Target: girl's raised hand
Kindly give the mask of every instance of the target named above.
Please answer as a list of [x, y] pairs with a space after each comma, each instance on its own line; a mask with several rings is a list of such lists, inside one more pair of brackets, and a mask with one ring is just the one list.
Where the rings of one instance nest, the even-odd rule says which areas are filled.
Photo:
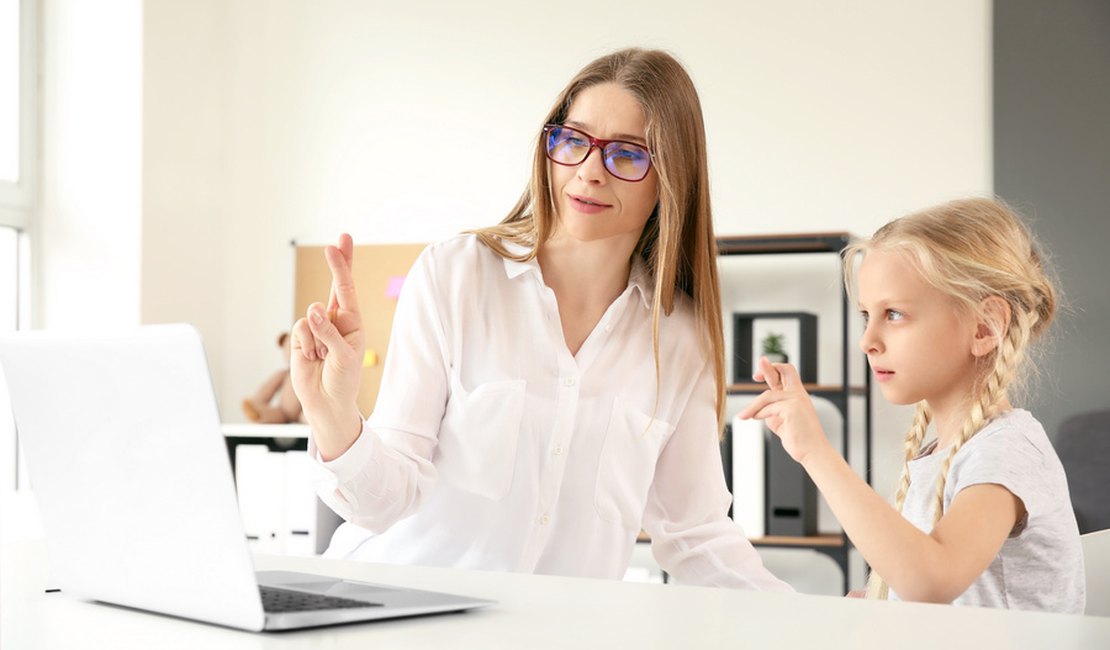
[[362, 420], [356, 403], [359, 387], [365, 346], [352, 271], [353, 242], [349, 234], [341, 234], [338, 245], [325, 247], [325, 256], [332, 275], [332, 292], [327, 308], [319, 302], [310, 305], [304, 318], [299, 319], [293, 327], [291, 373], [294, 390], [298, 396], [322, 457], [329, 460], [342, 454], [359, 436]]
[[738, 416], [742, 419], [754, 419], [764, 420], [768, 427], [782, 439], [784, 448], [793, 459], [800, 463], [814, 450], [829, 445], [812, 402], [794, 366], [790, 364], [773, 364], [765, 357], [760, 357], [758, 370], [753, 377], [756, 381], [765, 382], [769, 388], [755, 398]]

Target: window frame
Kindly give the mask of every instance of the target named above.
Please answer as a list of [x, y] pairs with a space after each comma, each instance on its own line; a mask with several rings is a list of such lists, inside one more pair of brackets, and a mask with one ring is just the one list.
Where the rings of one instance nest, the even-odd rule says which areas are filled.
[[[38, 4], [35, 0], [17, 0], [19, 8], [19, 147], [18, 178], [16, 182], [0, 180], [0, 226], [13, 228], [16, 232], [17, 244], [16, 330], [28, 329], [30, 322], [30, 237], [37, 208], [40, 144], [38, 131], [40, 71]], [[12, 504], [11, 496], [27, 492], [28, 484], [19, 449], [19, 441], [12, 421], [0, 423], [0, 499], [5, 507]], [[11, 525], [11, 515], [5, 513], [5, 526]], [[7, 411], [7, 398], [3, 396], [3, 408]]]
[[38, 42], [36, 3], [32, 0], [18, 0], [20, 16], [19, 108], [20, 112], [19, 137], [19, 178], [16, 183], [0, 180], [0, 225], [10, 226], [25, 233], [29, 231], [35, 206], [37, 179], [37, 98]]

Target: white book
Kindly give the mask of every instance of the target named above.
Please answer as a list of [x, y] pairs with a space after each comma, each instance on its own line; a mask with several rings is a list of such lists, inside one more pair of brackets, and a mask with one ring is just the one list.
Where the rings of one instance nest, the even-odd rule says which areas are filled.
[[[766, 535], [765, 523], [766, 485], [765, 467], [766, 435], [773, 435], [761, 421], [751, 420], [744, 421], [734, 418], [732, 422], [733, 506], [733, 518], [741, 525], [750, 540]], [[843, 439], [843, 418], [835, 405], [825, 398], [813, 396], [813, 403], [820, 422], [831, 444], [838, 450], [842, 449]], [[838, 534], [843, 530], [821, 493], [818, 492], [817, 528], [820, 534]], [[739, 411], [751, 398], [736, 401], [735, 410]]]
[[253, 549], [262, 552], [279, 553], [283, 552], [286, 502], [285, 498], [286, 468], [284, 454], [271, 452], [263, 445], [240, 445], [236, 451], [236, 483], [243, 526]]
[[733, 518], [741, 527], [749, 539], [759, 538], [765, 536], [765, 427], [761, 420], [744, 420], [734, 417], [731, 424], [732, 439], [733, 505]]
[[286, 518], [284, 532], [287, 536], [284, 552], [291, 555], [312, 555], [316, 553], [317, 545], [317, 508], [318, 500], [313, 487], [313, 476], [314, 462], [305, 451], [288, 451], [283, 454], [286, 465], [285, 498], [286, 506], [285, 510]]
[[[838, 408], [830, 401], [821, 397], [813, 396], [813, 403], [822, 427], [831, 445], [839, 452], [843, 450], [844, 424], [843, 418]], [[818, 491], [817, 529], [819, 534], [840, 534], [842, 528], [832, 512], [823, 495]]]

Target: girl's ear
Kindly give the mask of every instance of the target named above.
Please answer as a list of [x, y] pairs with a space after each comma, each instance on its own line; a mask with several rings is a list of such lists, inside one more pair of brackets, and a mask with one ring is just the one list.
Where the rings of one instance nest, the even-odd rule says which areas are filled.
[[999, 347], [1007, 332], [1011, 316], [1011, 308], [1008, 302], [998, 296], [990, 296], [982, 301], [976, 319], [976, 329], [972, 344], [972, 354], [977, 357], [982, 357], [992, 352]]

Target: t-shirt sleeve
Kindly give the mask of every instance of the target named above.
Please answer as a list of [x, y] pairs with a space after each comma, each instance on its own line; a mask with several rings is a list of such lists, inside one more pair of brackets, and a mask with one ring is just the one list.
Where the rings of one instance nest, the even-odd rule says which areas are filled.
[[[1017, 427], [1006, 427], [980, 433], [964, 447], [954, 460], [946, 490], [946, 505], [963, 489], [980, 484], [996, 484], [1000, 485], [1022, 500], [1029, 517], [1034, 517], [1051, 507], [1050, 490], [1045, 480], [1046, 473], [1044, 469], [1045, 459], [1043, 453]], [[1019, 533], [1022, 526], [1018, 525], [1013, 534]]]

